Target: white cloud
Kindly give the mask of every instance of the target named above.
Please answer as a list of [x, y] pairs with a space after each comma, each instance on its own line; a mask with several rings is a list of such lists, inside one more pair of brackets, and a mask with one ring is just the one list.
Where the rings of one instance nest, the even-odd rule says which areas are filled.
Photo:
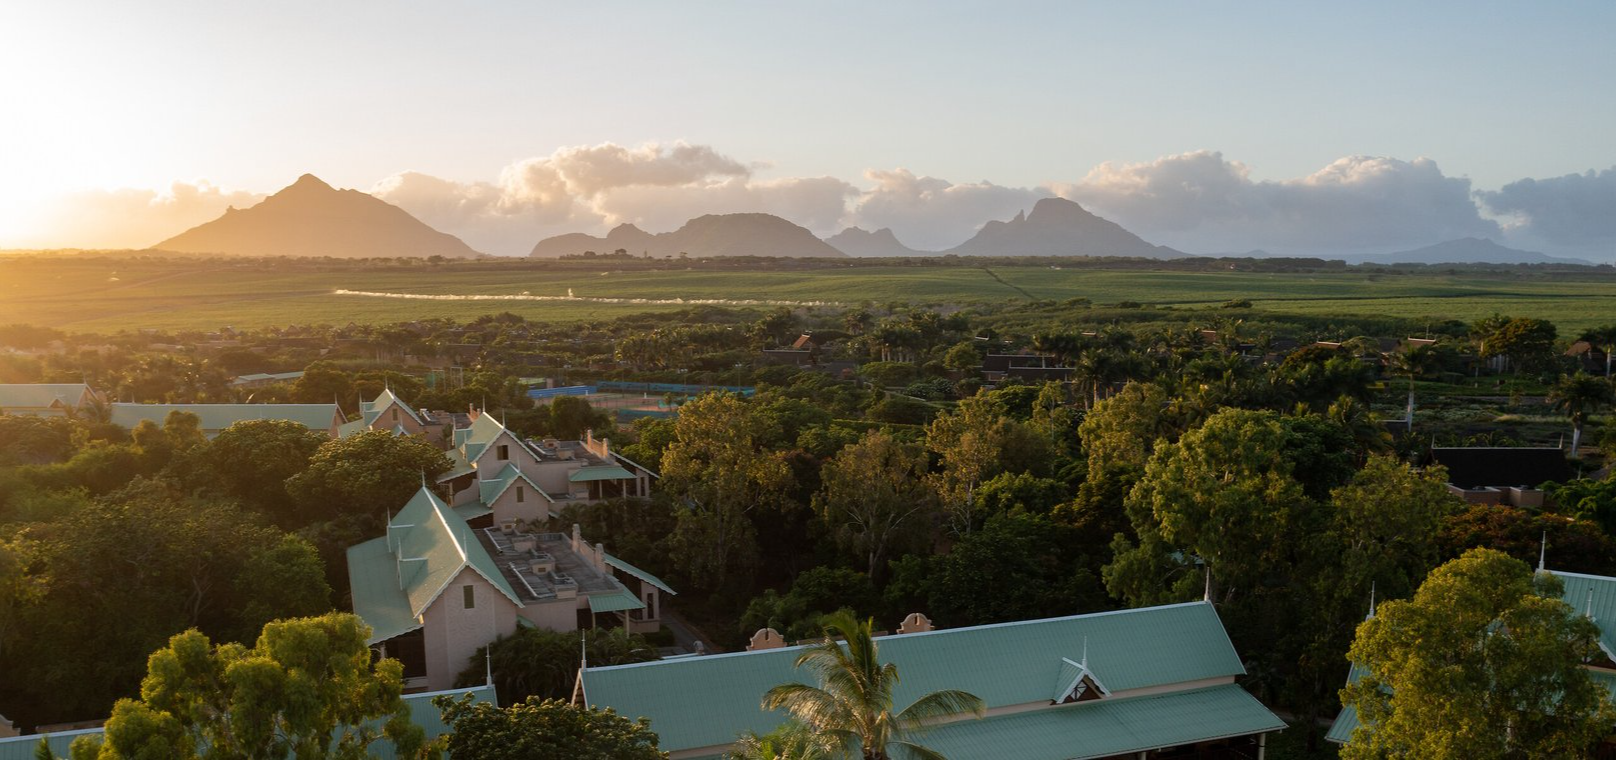
[[1496, 191], [1479, 191], [1476, 196], [1490, 213], [1502, 217], [1506, 239], [1513, 245], [1559, 255], [1579, 256], [1601, 261], [1611, 262], [1617, 242], [1614, 238], [1614, 229], [1617, 225], [1617, 170], [1607, 169], [1544, 179], [1527, 178], [1510, 183]]
[[864, 175], [874, 186], [858, 198], [848, 217], [850, 225], [872, 230], [889, 227], [902, 242], [919, 249], [936, 250], [951, 248], [969, 238], [988, 220], [1010, 218], [1052, 192], [1044, 189], [1006, 187], [987, 182], [956, 184], [936, 177], [918, 176], [903, 167], [891, 170], [869, 170]]
[[1411, 161], [1381, 157], [1357, 156], [1341, 158], [1307, 177], [1275, 181], [1253, 181], [1245, 164], [1226, 160], [1217, 152], [1197, 151], [1137, 164], [1102, 164], [1077, 183], [1055, 185], [1053, 189], [1153, 242], [1192, 252], [1236, 252], [1259, 248], [1278, 254], [1311, 255], [1384, 252], [1412, 248], [1462, 237], [1499, 237], [1499, 225], [1481, 217], [1471, 197], [1469, 179], [1445, 176], [1435, 162], [1421, 157]]
[[33, 231], [25, 231], [15, 239], [0, 242], [16, 246], [104, 248], [144, 248], [218, 216], [231, 206], [243, 208], [263, 200], [264, 194], [226, 190], [201, 180], [193, 182], [173, 182], [166, 191], [131, 188], [81, 191], [47, 201], [36, 217], [29, 221]]

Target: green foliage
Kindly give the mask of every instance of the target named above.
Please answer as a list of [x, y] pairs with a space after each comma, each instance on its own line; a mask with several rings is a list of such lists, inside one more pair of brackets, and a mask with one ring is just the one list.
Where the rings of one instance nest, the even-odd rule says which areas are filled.
[[917, 604], [939, 624], [952, 627], [1041, 618], [1090, 611], [1108, 606], [1098, 581], [1088, 569], [1095, 563], [1081, 554], [1087, 542], [1072, 528], [1029, 515], [990, 519], [982, 529], [960, 539], [947, 554], [929, 558], [912, 557], [894, 565], [894, 579], [887, 591], [893, 605]]
[[936, 408], [924, 402], [898, 395], [886, 395], [867, 410], [867, 416], [873, 421], [887, 423], [917, 425], [927, 424], [937, 412]]
[[1066, 500], [1070, 495], [1068, 487], [1060, 480], [1037, 477], [1026, 472], [1018, 473], [1003, 472], [983, 483], [979, 496], [981, 506], [985, 515], [1010, 514], [1047, 514], [1058, 504]]
[[1547, 483], [1543, 485], [1551, 510], [1558, 514], [1580, 520], [1592, 521], [1600, 525], [1609, 539], [1614, 533], [1614, 518], [1617, 514], [1612, 507], [1617, 501], [1617, 481], [1610, 475], [1603, 480], [1575, 480], [1564, 483]]
[[84, 424], [65, 417], [0, 415], [0, 467], [22, 464], [43, 464], [65, 461], [81, 447], [86, 433]]
[[558, 699], [541, 700], [533, 697], [503, 709], [487, 703], [472, 703], [468, 696], [456, 701], [446, 695], [433, 698], [452, 734], [447, 737], [446, 748], [450, 757], [484, 760], [664, 760], [668, 755], [657, 749], [657, 735], [650, 730], [647, 719], [631, 720], [612, 711], [573, 705]]
[[1356, 708], [1363, 724], [1343, 752], [1345, 758], [1423, 757], [1578, 757], [1611, 733], [1612, 704], [1582, 664], [1598, 654], [1598, 628], [1559, 599], [1560, 582], [1551, 575], [1535, 575], [1527, 565], [1496, 551], [1476, 548], [1433, 571], [1410, 601], [1391, 601], [1379, 606], [1375, 616], [1360, 625], [1348, 657], [1365, 668], [1364, 678], [1342, 690], [1343, 702]]
[[924, 481], [928, 467], [925, 451], [918, 445], [901, 443], [885, 432], [871, 431], [858, 441], [843, 448], [821, 471], [822, 488], [813, 501], [816, 511], [842, 548], [865, 562], [866, 572], [873, 577], [884, 569], [889, 552], [918, 546], [932, 528], [937, 509], [936, 497]]
[[288, 480], [303, 473], [328, 437], [298, 423], [284, 420], [250, 420], [235, 423], [223, 431], [200, 451], [199, 458], [204, 466], [195, 473], [196, 477], [206, 477], [220, 492], [281, 520], [287, 520], [291, 501], [286, 485]]
[[1532, 318], [1518, 318], [1506, 320], [1496, 317], [1480, 321], [1473, 328], [1473, 333], [1479, 340], [1479, 355], [1483, 358], [1506, 357], [1520, 369], [1537, 370], [1547, 365], [1553, 359], [1555, 338], [1557, 333], [1556, 326], [1551, 321]]
[[908, 362], [886, 361], [879, 361], [862, 364], [859, 370], [861, 376], [868, 382], [881, 387], [898, 387], [906, 385], [916, 379], [917, 373], [915, 365]]
[[365, 431], [351, 436], [322, 443], [309, 460], [307, 468], [286, 481], [286, 490], [296, 501], [300, 516], [310, 522], [346, 514], [380, 522], [383, 514], [396, 510], [425, 484], [450, 468], [450, 462], [441, 451], [417, 437], [396, 435], [387, 431]]
[[663, 454], [675, 438], [675, 421], [671, 419], [658, 419], [647, 417], [634, 420], [633, 428], [636, 441], [620, 449], [622, 454], [654, 472], [661, 472], [661, 462]]
[[[422, 746], [422, 730], [410, 721], [408, 708], [402, 699], [402, 666], [394, 659], [374, 663], [366, 642], [371, 630], [354, 614], [332, 613], [324, 616], [267, 623], [253, 648], [231, 643], [216, 646], [195, 629], [174, 636], [149, 659], [138, 699], [120, 699], [106, 724], [101, 759], [172, 758], [362, 758], [369, 746], [385, 736], [405, 758]], [[375, 720], [386, 720], [381, 733], [364, 724]]]
[[[1552, 567], [1557, 570], [1605, 575], [1611, 572], [1614, 549], [1611, 535], [1595, 522], [1572, 519], [1561, 515], [1536, 513], [1506, 505], [1477, 505], [1467, 505], [1446, 518], [1436, 540], [1443, 558], [1453, 558], [1474, 547], [1492, 548], [1519, 559], [1536, 561], [1542, 544], [1547, 544], [1553, 558]], [[1604, 508], [1609, 512], [1611, 508], [1609, 501]]]
[[512, 635], [500, 637], [486, 647], [479, 647], [457, 678], [457, 687], [482, 685], [491, 669], [495, 676], [496, 693], [502, 703], [514, 704], [525, 699], [564, 699], [570, 696], [575, 685], [581, 655], [585, 653], [591, 666], [627, 664], [657, 659], [656, 650], [641, 636], [627, 633], [623, 628], [594, 629], [578, 632], [564, 632], [519, 626]]
[[769, 588], [750, 601], [740, 620], [739, 631], [745, 637], [760, 629], [773, 628], [788, 640], [798, 640], [819, 635], [825, 616], [840, 611], [847, 611], [855, 615], [870, 615], [878, 611], [881, 603], [869, 576], [855, 571], [839, 568], [817, 567], [799, 574], [787, 594], [782, 595]]
[[940, 690], [923, 695], [905, 709], [894, 713], [893, 693], [900, 677], [895, 665], [880, 662], [871, 624], [841, 613], [826, 621], [824, 641], [804, 651], [795, 661], [795, 667], [805, 668], [815, 676], [818, 686], [790, 682], [773, 688], [764, 695], [761, 705], [766, 710], [781, 709], [823, 740], [839, 745], [844, 752], [859, 752], [868, 760], [887, 760], [894, 749], [933, 757], [937, 755], [912, 740], [928, 721], [968, 714], [981, 718], [987, 708], [979, 697], [959, 690]]

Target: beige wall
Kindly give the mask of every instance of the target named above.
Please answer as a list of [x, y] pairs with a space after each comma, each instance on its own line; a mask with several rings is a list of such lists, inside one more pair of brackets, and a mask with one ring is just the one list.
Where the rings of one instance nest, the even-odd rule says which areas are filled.
[[[536, 493], [534, 487], [519, 479], [510, 485], [501, 496], [488, 506], [493, 510], [493, 523], [497, 526], [509, 520], [528, 521], [543, 521], [548, 519], [550, 504], [542, 494]], [[517, 503], [518, 489], [522, 490], [523, 502]]]
[[[479, 456], [476, 462], [477, 469], [490, 474], [496, 473], [503, 468], [507, 461], [515, 463], [525, 473], [538, 462], [513, 435], [506, 431], [498, 435], [484, 450]], [[504, 461], [498, 459], [498, 450], [501, 445], [508, 446], [509, 459]]]
[[519, 614], [539, 628], [556, 631], [569, 632], [578, 630], [576, 610], [587, 606], [587, 597], [577, 597], [572, 599], [543, 602], [531, 602], [518, 611]]
[[[515, 630], [517, 609], [513, 602], [473, 570], [466, 568], [457, 575], [423, 614], [428, 690], [452, 689], [455, 677], [468, 666], [469, 660], [478, 648], [492, 641], [498, 636], [512, 634]], [[474, 608], [465, 610], [463, 586], [474, 587]]]

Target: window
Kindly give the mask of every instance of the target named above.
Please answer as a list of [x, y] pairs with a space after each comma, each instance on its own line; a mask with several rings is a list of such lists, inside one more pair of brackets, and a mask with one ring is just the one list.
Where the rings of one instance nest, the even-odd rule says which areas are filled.
[[471, 609], [475, 608], [475, 587], [472, 585], [466, 585], [462, 587], [463, 589], [463, 603], [465, 609]]
[[520, 486], [516, 486], [515, 497], [516, 495], [515, 501], [518, 503], [523, 503], [525, 499], [524, 487]]
[[391, 410], [391, 418], [393, 422], [399, 422], [399, 409], [395, 408]]
[[507, 461], [509, 458], [509, 446], [505, 444], [502, 444], [497, 447], [497, 456], [500, 461]]

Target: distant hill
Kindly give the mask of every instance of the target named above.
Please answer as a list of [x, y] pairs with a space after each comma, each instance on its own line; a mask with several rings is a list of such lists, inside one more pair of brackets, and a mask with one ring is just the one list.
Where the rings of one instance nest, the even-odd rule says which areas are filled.
[[1555, 257], [1538, 252], [1513, 249], [1498, 244], [1490, 240], [1468, 237], [1411, 250], [1386, 254], [1341, 257], [1349, 263], [1367, 263], [1386, 264], [1407, 263], [1430, 264], [1537, 264], [1579, 264], [1588, 265], [1593, 263], [1582, 259]]
[[400, 208], [357, 190], [338, 190], [307, 173], [292, 184], [248, 209], [229, 208], [224, 215], [156, 244], [151, 248], [192, 253], [220, 253], [251, 256], [323, 256], [347, 258], [440, 256], [466, 258], [480, 255], [457, 237], [437, 231]]
[[924, 255], [928, 252], [910, 248], [898, 240], [890, 228], [883, 228], [871, 233], [858, 227], [850, 227], [824, 240], [829, 244], [849, 256], [858, 257], [896, 257], [918, 255]]
[[1020, 213], [1009, 222], [988, 221], [972, 239], [946, 252], [964, 255], [1017, 256], [1124, 256], [1158, 258], [1176, 258], [1188, 255], [1174, 249], [1150, 244], [1118, 225], [1088, 212], [1075, 202], [1059, 198], [1046, 198], [1038, 201], [1028, 215]]
[[692, 257], [724, 257], [747, 256], [780, 257], [845, 257], [844, 253], [815, 236], [809, 230], [774, 215], [759, 213], [739, 213], [696, 217], [675, 231], [656, 234], [647, 233], [631, 224], [620, 225], [603, 237], [571, 233], [545, 239], [535, 245], [529, 256], [547, 258], [579, 254], [588, 251], [605, 254], [622, 249], [633, 255], [648, 254], [653, 257], [674, 256], [685, 253]]

